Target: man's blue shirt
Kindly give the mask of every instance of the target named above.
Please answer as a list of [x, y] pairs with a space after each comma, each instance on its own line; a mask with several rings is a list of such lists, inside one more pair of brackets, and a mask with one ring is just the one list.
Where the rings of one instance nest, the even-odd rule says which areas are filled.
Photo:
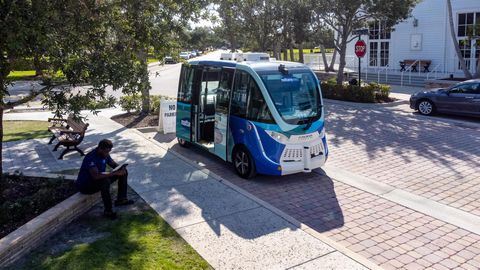
[[86, 186], [89, 182], [94, 180], [89, 173], [90, 168], [96, 167], [99, 173], [105, 172], [107, 163], [112, 165], [113, 161], [110, 156], [110, 155], [105, 158], [97, 154], [97, 149], [95, 149], [89, 153], [84, 157], [76, 182], [77, 186]]

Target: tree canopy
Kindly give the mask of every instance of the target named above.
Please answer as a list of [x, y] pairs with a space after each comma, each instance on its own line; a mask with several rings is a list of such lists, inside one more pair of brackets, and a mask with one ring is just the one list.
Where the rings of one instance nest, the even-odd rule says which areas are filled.
[[[166, 54], [178, 45], [176, 37], [179, 30], [187, 25], [188, 21], [201, 13], [201, 8], [208, 3], [204, 0], [162, 0], [158, 1], [110, 0], [1, 0], [0, 6], [0, 94], [2, 99], [0, 105], [0, 116], [5, 110], [29, 101], [40, 94], [44, 96], [43, 103], [60, 114], [72, 113], [79, 115], [80, 110], [86, 109], [91, 100], [108, 100], [106, 93], [107, 87], [127, 93], [139, 92], [146, 98], [150, 89], [146, 59], [150, 49], [157, 55]], [[44, 61], [40, 79], [42, 83], [38, 89], [33, 89], [29, 95], [19, 100], [9, 102], [4, 99], [9, 95], [7, 88], [10, 83], [8, 76], [16, 60], [36, 56]], [[58, 72], [64, 76], [59, 80], [54, 76]], [[77, 86], [83, 86], [80, 90]]]

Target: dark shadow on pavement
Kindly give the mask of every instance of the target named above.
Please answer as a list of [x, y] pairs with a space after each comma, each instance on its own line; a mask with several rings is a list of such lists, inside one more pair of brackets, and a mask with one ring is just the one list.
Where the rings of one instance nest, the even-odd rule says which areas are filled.
[[285, 176], [275, 176], [257, 175], [254, 179], [248, 180], [238, 177], [234, 171], [233, 165], [224, 161], [216, 156], [198, 147], [193, 146], [185, 148], [175, 144], [171, 150], [203, 166], [209, 170], [248, 192], [253, 195], [277, 208], [299, 221], [320, 232], [325, 232], [344, 226], [344, 219], [343, 212], [339, 204], [336, 196], [334, 183], [328, 176], [313, 172], [304, 174], [303, 173]]

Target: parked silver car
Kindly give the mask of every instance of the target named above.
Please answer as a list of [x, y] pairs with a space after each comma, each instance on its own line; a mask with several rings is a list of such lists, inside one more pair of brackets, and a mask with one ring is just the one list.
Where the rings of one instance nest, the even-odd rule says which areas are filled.
[[181, 52], [179, 56], [179, 57], [183, 59], [188, 60], [192, 57], [191, 56], [190, 52]]
[[475, 79], [462, 82], [445, 89], [441, 88], [428, 91], [419, 92], [414, 94], [410, 97], [410, 107], [415, 110], [417, 110], [424, 115], [430, 115], [437, 112], [444, 113], [480, 116], [480, 79]]

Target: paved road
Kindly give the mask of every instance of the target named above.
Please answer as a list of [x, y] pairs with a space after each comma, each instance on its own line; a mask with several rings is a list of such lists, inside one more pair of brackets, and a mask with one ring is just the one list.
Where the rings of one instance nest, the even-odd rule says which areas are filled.
[[[181, 62], [176, 64], [169, 64], [163, 65], [155, 64], [151, 64], [149, 68], [149, 77], [152, 88], [150, 92], [153, 95], [163, 95], [173, 97], [177, 97], [179, 79], [181, 67]], [[20, 96], [28, 95], [32, 88], [37, 88], [41, 87], [37, 81], [20, 81], [18, 82], [14, 82], [12, 86], [7, 88], [11, 95], [11, 99], [16, 99]], [[217, 51], [195, 58], [196, 59], [219, 59], [221, 51]], [[117, 98], [123, 95], [120, 90], [114, 92], [111, 88], [107, 88], [107, 93]], [[78, 90], [81, 91], [83, 88], [79, 86]]]

